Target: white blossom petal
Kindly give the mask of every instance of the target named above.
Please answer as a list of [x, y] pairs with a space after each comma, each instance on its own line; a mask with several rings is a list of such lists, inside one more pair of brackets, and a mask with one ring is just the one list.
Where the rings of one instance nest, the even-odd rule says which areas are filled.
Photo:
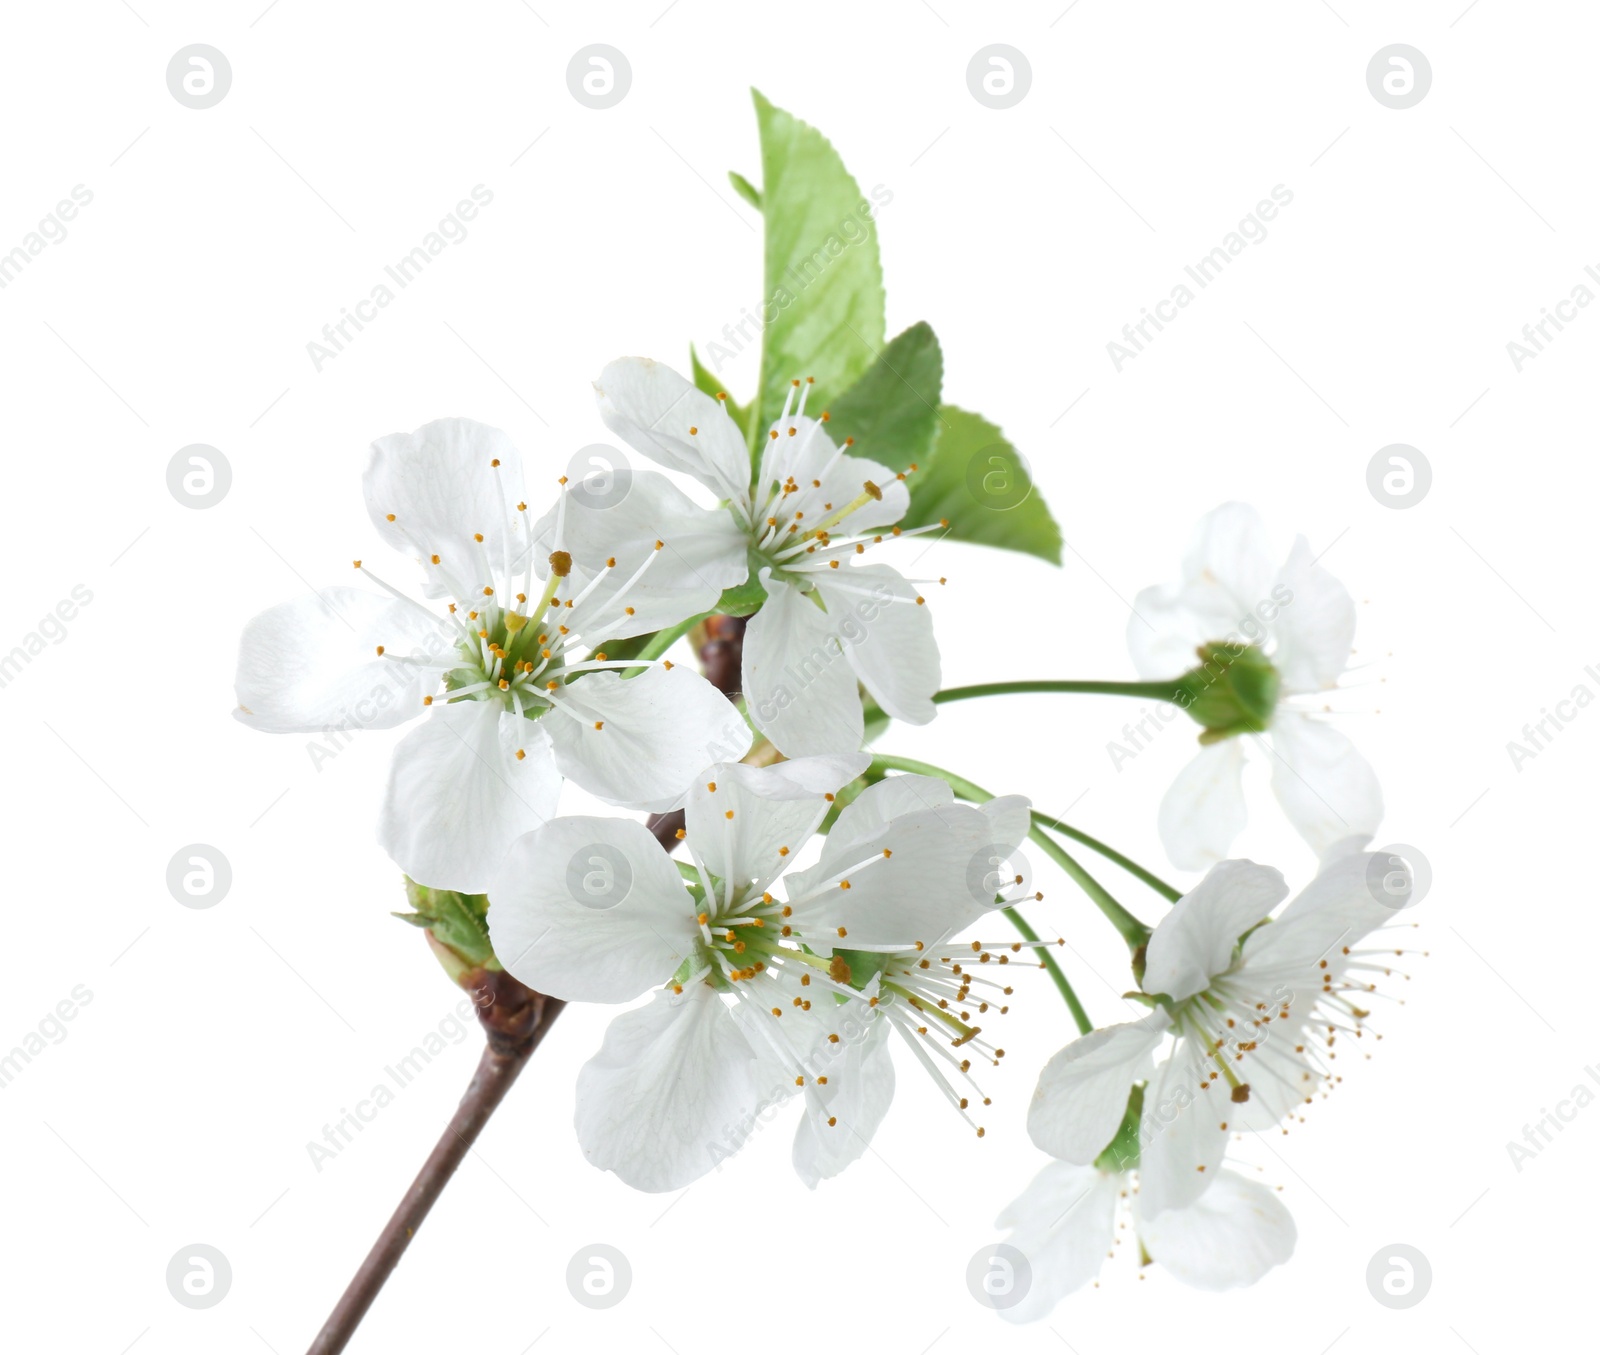
[[1271, 726], [1272, 786], [1283, 810], [1299, 834], [1320, 854], [1346, 837], [1374, 833], [1384, 813], [1382, 793], [1374, 770], [1346, 736], [1326, 723], [1298, 712], [1280, 710]]
[[834, 944], [833, 935], [838, 933], [849, 947], [867, 950], [901, 950], [918, 940], [931, 947], [991, 910], [994, 867], [990, 819], [972, 805], [956, 804], [901, 814], [865, 842], [835, 844], [830, 833], [817, 866], [791, 873], [784, 880], [796, 927], [812, 945]]
[[1272, 657], [1285, 692], [1306, 694], [1334, 687], [1348, 663], [1357, 623], [1355, 604], [1347, 589], [1323, 568], [1315, 564], [1307, 538], [1299, 536], [1279, 576], [1279, 588], [1291, 599], [1281, 605], [1274, 627], [1276, 643]]
[[1139, 1235], [1150, 1256], [1181, 1282], [1200, 1289], [1220, 1291], [1255, 1284], [1271, 1269], [1291, 1258], [1298, 1235], [1291, 1215], [1273, 1190], [1230, 1171], [1222, 1171], [1194, 1206], [1171, 1210], [1141, 1221]]
[[607, 364], [595, 385], [601, 416], [607, 426], [633, 448], [669, 469], [691, 475], [720, 498], [747, 503], [751, 464], [743, 435], [723, 405], [667, 366], [645, 358], [622, 358]]
[[754, 1052], [721, 998], [703, 983], [696, 983], [678, 994], [662, 990], [649, 1004], [618, 1016], [609, 1026], [601, 1050], [583, 1066], [578, 1076], [575, 1121], [580, 1145], [592, 1165], [611, 1172], [636, 1189], [658, 1192], [680, 1189], [702, 1176], [745, 1142], [759, 1103]]
[[842, 810], [827, 838], [826, 850], [831, 852], [831, 860], [859, 859], [864, 854], [863, 847], [884, 830], [893, 819], [901, 815], [955, 804], [955, 795], [949, 784], [940, 778], [912, 774], [888, 776], [870, 785]]
[[[601, 582], [568, 623], [593, 642], [623, 638], [663, 629], [715, 606], [723, 590], [744, 582], [748, 573], [747, 537], [727, 510], [700, 508], [666, 477], [654, 471], [633, 471], [625, 497], [609, 507], [587, 506], [582, 494], [567, 490], [564, 501], [551, 508], [534, 528], [536, 573], [547, 580], [551, 552], [564, 549], [573, 561], [573, 594], [599, 574]], [[637, 582], [632, 582], [642, 562], [655, 555]]]
[[1120, 1173], [1058, 1161], [1045, 1165], [1023, 1193], [1000, 1213], [995, 1226], [1012, 1230], [1006, 1242], [1020, 1252], [1028, 1263], [1027, 1287], [1020, 1301], [1013, 1298], [1021, 1278], [997, 1257], [986, 1281], [996, 1289], [990, 1300], [1004, 1318], [1017, 1324], [1045, 1318], [1061, 1300], [1095, 1279], [1113, 1246], [1118, 1199], [1126, 1178]]
[[667, 980], [692, 951], [700, 934], [694, 919], [694, 904], [673, 861], [644, 826], [633, 820], [573, 816], [559, 818], [515, 842], [489, 887], [489, 929], [496, 956], [510, 973], [534, 990], [568, 1001], [626, 1002]]
[[1166, 1034], [1167, 1018], [1161, 1012], [1140, 1020], [1101, 1028], [1072, 1042], [1052, 1056], [1042, 1071], [1028, 1111], [1028, 1133], [1036, 1146], [1052, 1156], [1081, 1165], [1092, 1164], [1116, 1134], [1124, 1118], [1132, 1085], [1150, 1076], [1153, 1052]]
[[857, 751], [862, 743], [864, 724], [855, 671], [843, 657], [829, 617], [805, 593], [762, 570], [769, 597], [749, 622], [744, 635], [742, 683], [751, 722], [784, 754], [791, 757]]
[[1199, 1199], [1218, 1174], [1228, 1139], [1227, 1124], [1234, 1108], [1226, 1081], [1201, 1088], [1211, 1067], [1194, 1039], [1183, 1037], [1157, 1069], [1146, 1090], [1141, 1126], [1140, 1215], [1147, 1221], [1168, 1210], [1186, 1208]]
[[[408, 434], [393, 434], [373, 442], [362, 482], [370, 520], [387, 543], [422, 563], [430, 597], [467, 596], [492, 583], [508, 557], [515, 570], [525, 560], [527, 537], [511, 526], [523, 484], [520, 454], [503, 431], [468, 419], [435, 420]], [[440, 555], [440, 566], [430, 563], [433, 554]]]
[[685, 802], [687, 839], [697, 856], [712, 873], [750, 893], [764, 890], [813, 834], [830, 809], [831, 794], [865, 770], [871, 758], [865, 753], [790, 760], [766, 768], [721, 762], [698, 775]]
[[1270, 596], [1276, 573], [1269, 537], [1263, 520], [1252, 506], [1239, 502], [1228, 502], [1206, 514], [1197, 524], [1183, 562], [1184, 582], [1211, 584], [1220, 588], [1233, 600], [1234, 623], [1251, 614], [1261, 601]]
[[1300, 974], [1308, 984], [1321, 985], [1320, 961], [1341, 964], [1342, 947], [1358, 945], [1369, 933], [1391, 922], [1410, 896], [1411, 878], [1407, 863], [1374, 853], [1361, 852], [1328, 858], [1314, 878], [1289, 904], [1272, 924], [1252, 935], [1243, 952], [1241, 968], [1257, 973], [1270, 967], [1274, 975]]
[[887, 566], [865, 565], [809, 572], [826, 605], [829, 630], [857, 676], [881, 707], [893, 718], [917, 725], [929, 723], [937, 713], [932, 697], [941, 684], [940, 656], [929, 611], [916, 587]]
[[1177, 583], [1145, 589], [1137, 595], [1127, 628], [1128, 646], [1141, 677], [1150, 680], [1174, 678], [1198, 665], [1197, 648], [1204, 643], [1225, 641], [1260, 643], [1272, 637], [1280, 605], [1274, 593], [1275, 574], [1265, 527], [1255, 509], [1240, 503], [1227, 503], [1209, 513], [1197, 524]]
[[1165, 851], [1177, 868], [1200, 871], [1227, 857], [1231, 845], [1248, 821], [1242, 785], [1244, 751], [1240, 738], [1230, 737], [1202, 747], [1192, 761], [1186, 765], [1163, 798], [1158, 815], [1158, 829]]
[[506, 851], [516, 839], [554, 817], [561, 784], [543, 730], [536, 724], [503, 711], [496, 703], [466, 700], [433, 706], [431, 714], [396, 746], [379, 823], [379, 841], [405, 873], [421, 885], [470, 893], [485, 893]]
[[1199, 884], [1182, 897], [1160, 920], [1148, 944], [1143, 988], [1146, 992], [1164, 994], [1177, 1003], [1207, 988], [1212, 978], [1229, 969], [1237, 939], [1253, 926], [1268, 917], [1289, 891], [1279, 871], [1244, 860], [1227, 860], [1213, 866]]
[[697, 775], [714, 762], [740, 759], [752, 744], [751, 732], [735, 707], [704, 678], [682, 666], [655, 666], [627, 680], [614, 672], [593, 672], [551, 694], [561, 707], [543, 716], [561, 773], [590, 793], [619, 806], [659, 811], [679, 804]]
[[1032, 803], [1026, 796], [1010, 795], [996, 797], [977, 806], [990, 822], [992, 843], [1013, 851], [1028, 839], [1032, 826]]
[[821, 1180], [832, 1178], [863, 1155], [890, 1107], [895, 1089], [895, 1073], [887, 1044], [890, 1022], [882, 1017], [867, 1020], [859, 1038], [842, 1040], [837, 1048], [844, 1051], [826, 1064], [827, 1087], [813, 1088], [797, 1130], [791, 1155], [798, 1176], [813, 1190]]
[[[280, 604], [251, 619], [242, 633], [235, 688], [239, 703], [234, 716], [254, 729], [275, 733], [317, 732], [391, 728], [423, 713], [422, 697], [438, 683], [439, 673], [454, 652], [442, 622], [431, 621], [414, 605], [342, 586]], [[408, 656], [429, 659], [429, 667], [400, 661]]]

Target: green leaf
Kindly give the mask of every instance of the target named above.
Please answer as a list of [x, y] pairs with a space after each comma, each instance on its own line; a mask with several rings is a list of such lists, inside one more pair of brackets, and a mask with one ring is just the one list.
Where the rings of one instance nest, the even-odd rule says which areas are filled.
[[813, 376], [812, 408], [820, 408], [844, 393], [870, 366], [885, 342], [884, 297], [873, 203], [866, 199], [825, 136], [753, 91], [761, 142], [763, 183], [760, 195], [765, 225], [764, 288], [761, 317], [765, 321], [760, 384], [746, 432], [757, 447], [762, 429], [779, 415], [793, 379]]
[[748, 408], [737, 404], [727, 392], [719, 377], [704, 366], [691, 343], [691, 366], [693, 381], [697, 388], [714, 398], [722, 397], [725, 408], [738, 426], [747, 427]]
[[729, 171], [729, 178], [732, 185], [738, 193], [758, 211], [762, 210], [762, 199], [760, 191], [754, 187], [746, 177], [734, 171]]
[[977, 414], [946, 404], [938, 412], [937, 435], [930, 452], [910, 478], [911, 506], [903, 523], [915, 527], [948, 519], [950, 539], [1029, 553], [1059, 566], [1061, 560], [1062, 532], [1036, 488], [1024, 458], [996, 426]]
[[890, 341], [864, 375], [842, 396], [831, 404], [829, 431], [836, 442], [853, 437], [852, 454], [874, 459], [897, 471], [926, 459], [936, 436], [942, 374], [942, 354], [935, 334], [927, 322], [919, 322]]

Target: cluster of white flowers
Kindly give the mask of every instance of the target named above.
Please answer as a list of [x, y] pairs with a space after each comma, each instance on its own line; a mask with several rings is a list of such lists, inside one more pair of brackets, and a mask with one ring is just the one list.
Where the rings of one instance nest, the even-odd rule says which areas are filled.
[[[658, 471], [634, 472], [621, 500], [599, 502], [568, 484], [537, 519], [524, 499], [520, 455], [500, 431], [452, 419], [375, 442], [363, 481], [370, 519], [385, 541], [421, 566], [421, 601], [354, 562], [373, 589], [329, 589], [263, 613], [245, 628], [237, 682], [240, 720], [273, 733], [420, 724], [398, 743], [378, 828], [383, 847], [418, 885], [488, 897], [488, 929], [498, 963], [532, 989], [570, 1002], [629, 1003], [578, 1078], [576, 1125], [587, 1158], [644, 1191], [679, 1189], [730, 1156], [772, 1105], [799, 1102], [793, 1165], [813, 1188], [862, 1155], [894, 1096], [893, 1034], [981, 1137], [980, 1071], [1003, 1057], [983, 1029], [1008, 1008], [1016, 968], [1039, 968], [1045, 943], [969, 936], [996, 912], [1039, 897], [1004, 865], [1039, 828], [1021, 796], [961, 804], [945, 779], [868, 772], [862, 691], [893, 721], [929, 722], [941, 673], [931, 617], [916, 583], [863, 557], [877, 542], [938, 526], [898, 527], [910, 504], [904, 473], [858, 456], [806, 407], [810, 384], [797, 380], [752, 469], [744, 436], [721, 401], [651, 360], [621, 359], [596, 384], [602, 418], [632, 449], [709, 490], [717, 504], [703, 507]], [[1032, 1288], [1005, 1315], [1032, 1318], [1096, 1275], [1125, 1210], [1145, 1253], [1188, 1283], [1214, 1288], [1254, 1282], [1293, 1251], [1295, 1227], [1273, 1191], [1222, 1167], [1229, 1135], [1275, 1127], [1330, 1083], [1337, 1042], [1364, 1034], [1365, 998], [1394, 950], [1365, 942], [1404, 903], [1405, 880], [1378, 899], [1365, 842], [1382, 813], [1373, 773], [1345, 739], [1291, 703], [1337, 683], [1354, 633], [1354, 605], [1300, 543], [1275, 571], [1253, 512], [1228, 504], [1204, 520], [1178, 586], [1139, 595], [1129, 643], [1147, 682], [1192, 677], [1197, 649], [1224, 688], [1248, 669], [1263, 694], [1238, 728], [1206, 728], [1202, 751], [1161, 805], [1160, 833], [1177, 865], [1210, 870], [1162, 919], [1134, 960], [1148, 1016], [1084, 1033], [1044, 1066], [1027, 1120], [1033, 1143], [1055, 1159], [999, 1220], [1031, 1264]], [[1226, 856], [1245, 819], [1238, 770], [1245, 738], [1270, 740], [1276, 792], [1294, 824], [1323, 857], [1320, 873], [1293, 901], [1277, 871]], [[742, 704], [663, 655], [669, 641], [734, 595], [751, 616], [743, 638]], [[623, 809], [684, 812], [680, 863], [634, 818], [556, 816], [562, 781]]]

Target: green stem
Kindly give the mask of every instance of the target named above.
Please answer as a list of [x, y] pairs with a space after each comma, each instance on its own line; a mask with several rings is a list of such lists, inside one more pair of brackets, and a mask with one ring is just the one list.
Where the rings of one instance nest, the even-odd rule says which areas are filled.
[[1105, 694], [1147, 698], [1182, 704], [1183, 690], [1177, 681], [1153, 682], [1023, 680], [980, 684], [945, 689], [935, 694], [933, 701], [940, 703], [994, 695], [1044, 693]]
[[[1029, 838], [1073, 879], [1117, 929], [1132, 951], [1147, 943], [1151, 933], [1147, 927], [1118, 903], [1061, 845], [1036, 826], [1030, 831]], [[992, 793], [955, 774], [933, 765], [908, 758], [878, 753], [873, 757], [872, 768], [883, 770], [896, 770], [935, 777], [946, 781], [961, 798], [980, 803], [995, 798]]]
[[1031, 815], [1035, 825], [1057, 832], [1092, 849], [1140, 880], [1162, 895], [1170, 902], [1177, 902], [1182, 896], [1182, 892], [1112, 847], [1062, 821], [1036, 811]]
[[[1036, 951], [1068, 1006], [1080, 1034], [1088, 1035], [1094, 1028], [1093, 1023], [1071, 986], [1059, 964], [1044, 946], [1038, 946]], [[1028, 941], [1037, 943], [1039, 939], [1037, 934], [1019, 911], [1014, 908], [1007, 908], [1002, 911], [1020, 934]]]
[[643, 664], [661, 657], [673, 644], [714, 613], [709, 612], [696, 615], [677, 624], [654, 633], [639, 649], [636, 654], [629, 656], [640, 660], [641, 666], [625, 670], [624, 677], [632, 677], [643, 670]]

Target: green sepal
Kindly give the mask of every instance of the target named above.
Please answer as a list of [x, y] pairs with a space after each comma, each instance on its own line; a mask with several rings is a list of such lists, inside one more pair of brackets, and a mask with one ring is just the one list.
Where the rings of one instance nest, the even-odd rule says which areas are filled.
[[1200, 742], [1207, 745], [1241, 733], [1265, 731], [1270, 725], [1281, 687], [1278, 671], [1258, 646], [1211, 643], [1198, 647], [1199, 666], [1179, 677], [1177, 702], [1202, 728]]
[[[405, 882], [408, 900], [414, 911], [409, 914], [393, 914], [402, 920], [428, 930], [431, 940], [446, 951], [464, 966], [497, 970], [501, 967], [490, 942], [487, 920], [488, 900], [486, 896], [429, 888], [407, 878]], [[452, 966], [440, 955], [448, 971]]]
[[743, 583], [726, 588], [719, 599], [715, 609], [719, 613], [732, 616], [749, 616], [758, 611], [766, 599], [767, 592], [759, 577], [759, 568], [766, 564], [751, 552], [749, 576]]
[[1142, 1108], [1145, 1090], [1142, 1083], [1131, 1088], [1123, 1120], [1112, 1140], [1096, 1159], [1094, 1165], [1102, 1171], [1124, 1172], [1136, 1169], [1140, 1162]]

